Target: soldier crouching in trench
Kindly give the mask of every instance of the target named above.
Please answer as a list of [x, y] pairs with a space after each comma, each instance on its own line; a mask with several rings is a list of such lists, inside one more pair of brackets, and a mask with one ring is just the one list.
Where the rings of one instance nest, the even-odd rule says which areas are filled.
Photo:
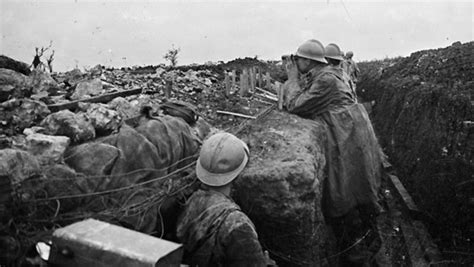
[[187, 201], [183, 212], [178, 219], [177, 228], [177, 237], [184, 245], [183, 263], [194, 266], [274, 266], [275, 262], [269, 258], [268, 252], [262, 250], [254, 225], [246, 215], [241, 211], [239, 206], [230, 198], [232, 183], [239, 175], [245, 167], [249, 158], [249, 149], [245, 143], [230, 133], [219, 133], [212, 136], [203, 143], [196, 167], [196, 174], [205, 189], [196, 191]]
[[327, 176], [324, 182], [322, 207], [327, 222], [332, 229], [337, 240], [339, 252], [341, 256], [339, 260], [341, 266], [366, 266], [372, 264], [376, 253], [380, 247], [380, 241], [375, 230], [375, 217], [383, 210], [379, 203], [379, 193], [382, 171], [381, 158], [382, 152], [379, 146], [367, 113], [362, 105], [357, 104], [353, 92], [344, 82], [341, 72], [337, 72], [331, 67], [327, 65], [324, 46], [317, 40], [309, 40], [301, 45], [294, 56], [286, 62], [286, 68], [288, 79], [283, 86], [284, 101], [287, 110], [302, 117], [320, 121], [327, 126], [328, 146], [326, 150], [327, 170]]

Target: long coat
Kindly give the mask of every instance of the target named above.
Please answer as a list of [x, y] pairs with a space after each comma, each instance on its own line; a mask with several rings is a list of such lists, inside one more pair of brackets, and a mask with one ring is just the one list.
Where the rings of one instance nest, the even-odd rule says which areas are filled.
[[352, 91], [344, 82], [342, 73], [329, 66], [320, 68], [316, 67], [297, 81], [287, 81], [284, 86], [287, 96], [285, 100], [287, 110], [303, 117], [320, 121], [327, 125], [328, 144], [326, 148], [327, 176], [324, 183], [323, 196], [323, 210], [326, 216], [333, 217], [343, 216], [356, 206], [363, 205], [367, 207], [372, 207], [375, 212], [379, 209], [379, 202], [378, 192], [380, 188], [382, 171], [381, 165], [382, 153], [366, 110], [361, 104], [357, 104]]

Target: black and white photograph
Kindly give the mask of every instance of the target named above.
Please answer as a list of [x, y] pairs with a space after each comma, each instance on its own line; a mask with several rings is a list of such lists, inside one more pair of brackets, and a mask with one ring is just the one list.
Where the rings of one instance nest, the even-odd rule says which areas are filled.
[[474, 266], [474, 2], [441, 0], [260, 0], [0, 0], [0, 267], [95, 266], [247, 267], [252, 266], [370, 267], [401, 266], [415, 267]]

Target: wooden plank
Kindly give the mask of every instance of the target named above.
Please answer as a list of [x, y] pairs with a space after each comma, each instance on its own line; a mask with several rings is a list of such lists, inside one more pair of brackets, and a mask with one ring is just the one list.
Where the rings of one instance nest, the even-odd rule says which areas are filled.
[[232, 70], [232, 89], [235, 89], [236, 87], [236, 71], [234, 70]]
[[224, 111], [217, 110], [216, 113], [218, 114], [222, 114], [235, 116], [249, 119], [257, 119], [255, 118], [257, 117], [248, 115], [237, 113], [232, 112]]
[[48, 105], [49, 110], [53, 112], [66, 109], [75, 109], [77, 108], [79, 103], [83, 102], [92, 103], [105, 103], [109, 102], [115, 98], [118, 97], [124, 97], [132, 95], [140, 94], [142, 92], [142, 88], [137, 88], [139, 89], [134, 89], [116, 92], [111, 93], [79, 100], [69, 102], [65, 103], [56, 104]]
[[250, 83], [250, 90], [252, 93], [255, 92], [256, 82], [256, 76], [255, 67], [253, 67], [249, 69]]
[[421, 213], [421, 212], [411, 197], [406, 189], [398, 178], [399, 177], [389, 174], [388, 173], [389, 181], [390, 183], [395, 190], [395, 191], [401, 198], [403, 200], [402, 203], [407, 210], [409, 212], [410, 216], [419, 217]]
[[165, 98], [168, 99], [171, 97], [171, 93], [173, 84], [173, 81], [171, 80], [167, 80], [166, 83], [165, 90], [164, 94], [165, 92]]
[[419, 267], [430, 266], [428, 262], [424, 258], [424, 252], [412, 226], [403, 220], [401, 220], [400, 229], [402, 233], [409, 256], [409, 259], [412, 267]]
[[273, 97], [277, 97], [278, 96], [273, 93], [263, 89], [259, 87], [255, 87], [255, 89], [265, 94]]
[[228, 72], [225, 72], [225, 77], [224, 81], [225, 87], [225, 95], [228, 96], [230, 95], [230, 91], [231, 87], [230, 80]]
[[278, 108], [279, 110], [283, 110], [283, 104], [284, 96], [283, 87], [281, 83], [278, 88]]

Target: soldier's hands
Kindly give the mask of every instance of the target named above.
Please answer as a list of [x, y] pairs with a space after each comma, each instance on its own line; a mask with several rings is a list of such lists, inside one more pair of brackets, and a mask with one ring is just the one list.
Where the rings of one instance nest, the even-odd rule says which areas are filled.
[[292, 58], [291, 60], [287, 60], [286, 63], [285, 68], [287, 73], [288, 79], [289, 80], [297, 80], [298, 78], [298, 69], [296, 63]]

